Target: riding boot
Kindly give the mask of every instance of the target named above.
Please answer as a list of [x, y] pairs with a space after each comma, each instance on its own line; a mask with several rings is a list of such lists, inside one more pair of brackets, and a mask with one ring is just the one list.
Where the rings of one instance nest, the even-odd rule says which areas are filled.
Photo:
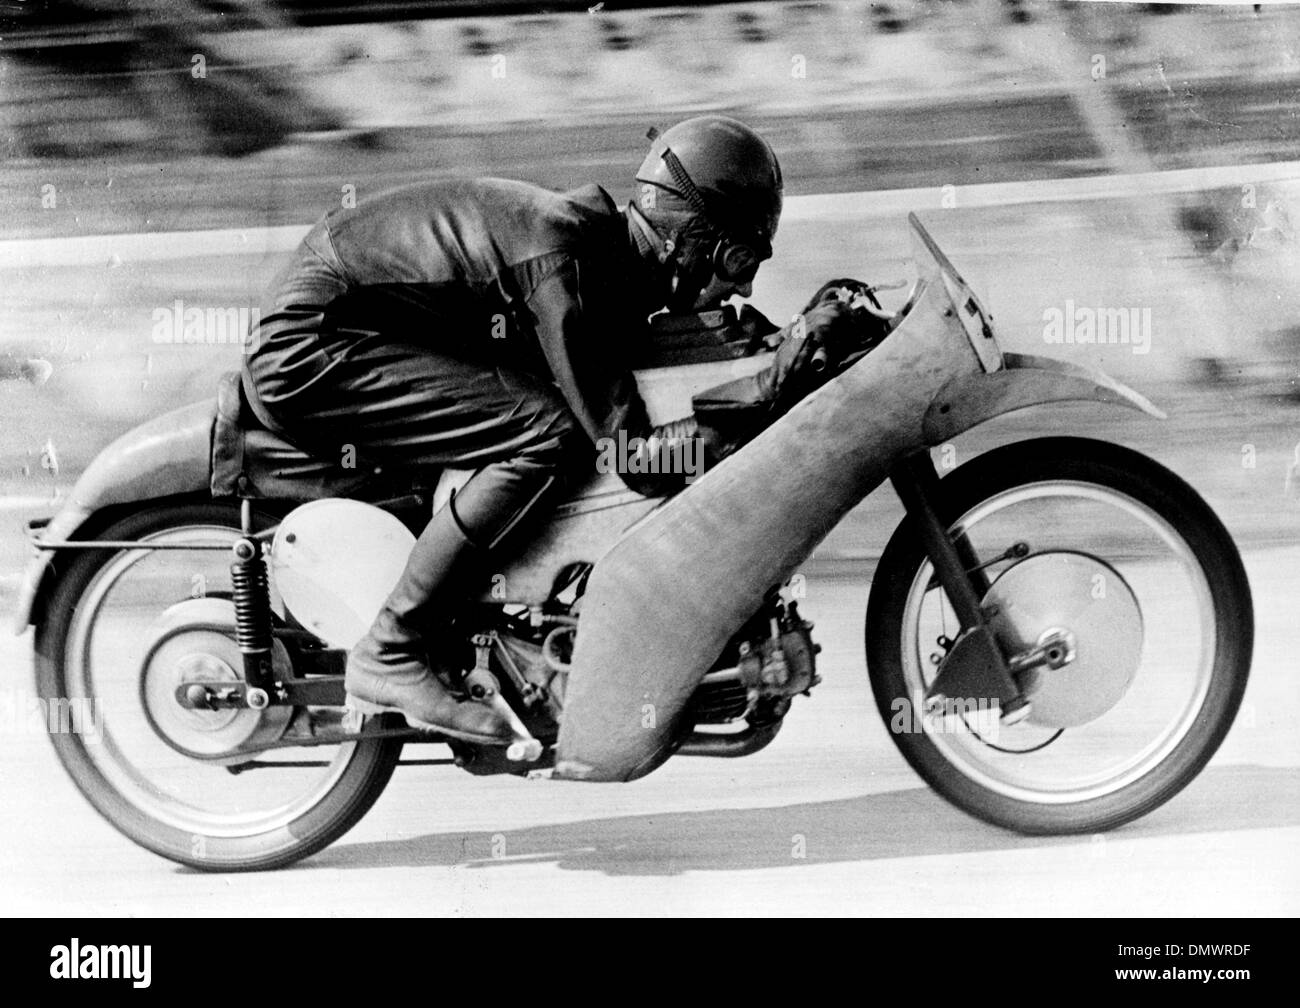
[[483, 703], [455, 698], [430, 667], [428, 655], [447, 646], [450, 612], [467, 594], [465, 581], [482, 566], [481, 551], [470, 542], [459, 524], [450, 503], [438, 511], [415, 543], [404, 571], [369, 630], [347, 656], [345, 683], [349, 706], [362, 713], [400, 712], [411, 725], [472, 742], [501, 743], [512, 739], [510, 727], [501, 716]]

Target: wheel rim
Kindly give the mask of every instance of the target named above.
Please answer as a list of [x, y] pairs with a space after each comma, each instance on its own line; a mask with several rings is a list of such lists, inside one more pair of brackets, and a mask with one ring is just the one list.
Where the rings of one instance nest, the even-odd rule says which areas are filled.
[[[1109, 555], [1102, 556], [1132, 583], [1139, 602], [1156, 598], [1157, 619], [1147, 614], [1148, 635], [1133, 684], [1114, 708], [1084, 726], [1055, 731], [1028, 723], [1005, 727], [994, 718], [973, 726], [968, 719], [915, 720], [944, 758], [968, 780], [1008, 798], [1042, 804], [1074, 803], [1102, 797], [1135, 783], [1161, 764], [1191, 731], [1209, 690], [1216, 652], [1215, 608], [1209, 583], [1189, 544], [1164, 517], [1122, 491], [1078, 481], [1051, 480], [1016, 487], [992, 496], [964, 514], [949, 530], [967, 536], [981, 559], [996, 556], [1014, 540], [1028, 540], [1034, 553], [1070, 549], [1098, 555], [1095, 538], [1105, 539]], [[934, 571], [928, 559], [921, 564], [908, 590], [903, 614], [903, 673], [911, 703], [923, 696], [935, 673], [928, 661], [936, 623], [941, 632], [955, 632], [956, 622], [940, 589], [927, 589]], [[1072, 526], [1060, 518], [1066, 502], [1093, 513]], [[1184, 619], [1172, 620], [1169, 615], [1195, 616], [1199, 630], [1189, 633]], [[1116, 520], [1122, 517], [1130, 523], [1122, 531]]]
[[[139, 630], [176, 598], [172, 593], [200, 587], [205, 594], [229, 590], [227, 554], [216, 551], [163, 551], [132, 550], [115, 553], [95, 574], [78, 602], [69, 626], [64, 657], [65, 685], [69, 699], [88, 699], [100, 709], [98, 738], [81, 740], [81, 749], [108, 785], [140, 812], [168, 826], [207, 838], [238, 838], [266, 833], [287, 826], [318, 805], [345, 773], [358, 748], [355, 742], [329, 747], [275, 749], [255, 757], [260, 763], [308, 762], [325, 766], [266, 767], [234, 775], [221, 766], [186, 758], [157, 736], [140, 701], [139, 672], [147, 635]], [[227, 526], [195, 523], [139, 537], [145, 542], [234, 542], [239, 534]]]

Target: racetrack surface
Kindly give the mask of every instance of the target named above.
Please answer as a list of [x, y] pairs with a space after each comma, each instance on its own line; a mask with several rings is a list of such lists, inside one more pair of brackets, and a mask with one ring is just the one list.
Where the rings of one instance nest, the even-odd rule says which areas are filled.
[[[1300, 910], [1300, 872], [1293, 855], [1300, 838], [1300, 739], [1291, 720], [1300, 698], [1290, 639], [1299, 546], [1252, 553], [1246, 558], [1257, 606], [1257, 657], [1241, 715], [1215, 760], [1189, 788], [1155, 813], [1114, 832], [1089, 837], [1024, 838], [966, 817], [929, 791], [899, 757], [871, 701], [862, 654], [861, 629], [871, 565], [810, 575], [803, 610], [816, 622], [824, 681], [808, 699], [799, 698], [782, 734], [764, 752], [742, 760], [677, 758], [643, 781], [623, 786], [470, 777], [451, 767], [400, 767], [379, 803], [349, 835], [316, 857], [276, 874], [209, 875], [176, 866], [133, 846], [97, 817], [65, 777], [44, 737], [9, 731], [0, 736], [0, 774], [6, 797], [0, 808], [0, 911], [36, 915], [432, 915], [625, 914], [653, 916], [794, 914], [941, 915], [1293, 915]], [[0, 659], [11, 683], [28, 681], [30, 639], [0, 639]], [[441, 746], [407, 748], [407, 759], [440, 756]], [[1163, 604], [1157, 599], [1145, 618], [1160, 620]]]

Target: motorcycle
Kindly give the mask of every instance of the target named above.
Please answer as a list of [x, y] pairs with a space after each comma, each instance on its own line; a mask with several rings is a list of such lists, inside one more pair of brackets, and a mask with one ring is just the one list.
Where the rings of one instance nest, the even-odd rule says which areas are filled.
[[[125, 836], [166, 858], [204, 870], [258, 870], [286, 866], [336, 841], [374, 805], [408, 744], [444, 744], [461, 771], [595, 781], [634, 781], [673, 756], [742, 757], [770, 745], [795, 704], [820, 682], [811, 624], [799, 613], [798, 568], [839, 521], [887, 479], [907, 510], [875, 567], [865, 614], [865, 651], [874, 700], [895, 744], [919, 776], [954, 805], [989, 823], [1027, 834], [1097, 833], [1137, 819], [1169, 800], [1201, 771], [1227, 733], [1245, 690], [1254, 637], [1251, 593], [1235, 543], [1203, 499], [1174, 473], [1130, 449], [1086, 438], [1050, 436], [1003, 444], [939, 477], [929, 449], [1011, 410], [1067, 401], [1098, 402], [1164, 416], [1140, 394], [1091, 369], [999, 350], [989, 313], [913, 214], [917, 279], [897, 312], [877, 311], [889, 333], [716, 467], [665, 501], [626, 490], [615, 474], [594, 475], [455, 620], [457, 646], [430, 658], [454, 691], [502, 711], [515, 736], [504, 746], [477, 745], [413, 730], [397, 714], [363, 715], [347, 707], [342, 676], [346, 653], [368, 626], [428, 517], [470, 474], [443, 472], [433, 481], [309, 457], [256, 424], [230, 375], [213, 402], [184, 407], [130, 431], [93, 460], [53, 518], [31, 523], [36, 553], [25, 574], [17, 629], [33, 625], [37, 693], [50, 702], [99, 704], [99, 732], [52, 732], [56, 754], [86, 799]], [[672, 370], [688, 392], [705, 387], [733, 346], [676, 347], [702, 361]], [[725, 367], [759, 366], [763, 353]]]

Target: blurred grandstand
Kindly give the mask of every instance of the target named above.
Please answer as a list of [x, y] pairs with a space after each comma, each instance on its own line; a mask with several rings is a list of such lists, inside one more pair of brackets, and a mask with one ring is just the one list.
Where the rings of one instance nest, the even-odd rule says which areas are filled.
[[[759, 122], [787, 152], [793, 192], [879, 189], [1083, 175], [1134, 168], [1079, 107], [1080, 92], [1107, 95], [1148, 168], [1290, 159], [1300, 138], [1295, 103], [1300, 77], [1300, 12], [1294, 8], [1030, 3], [1019, 0], [832, 0], [678, 6], [642, 2], [632, 9], [564, 2], [309, 2], [305, 0], [0, 0], [0, 143], [9, 187], [24, 188], [55, 162], [87, 161], [77, 217], [52, 218], [20, 200], [7, 201], [0, 237], [182, 228], [301, 221], [314, 216], [311, 175], [344, 171], [395, 182], [418, 175], [492, 172], [563, 186], [582, 176], [606, 177], [638, 157], [645, 125], [703, 109], [726, 110]], [[93, 164], [113, 165], [119, 193], [95, 192]], [[211, 159], [257, 154], [235, 166]], [[222, 183], [238, 177], [243, 200]]]

